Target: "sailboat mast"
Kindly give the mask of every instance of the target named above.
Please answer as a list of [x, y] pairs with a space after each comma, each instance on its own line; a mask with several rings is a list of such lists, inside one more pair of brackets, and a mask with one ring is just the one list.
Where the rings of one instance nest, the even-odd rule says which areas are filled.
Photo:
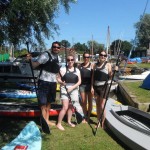
[[92, 62], [93, 60], [93, 33], [92, 36], [92, 43], [91, 48], [91, 52]]
[[107, 55], [108, 55], [110, 46], [110, 30], [108, 25], [107, 34], [107, 42], [106, 46], [107, 44], [106, 51]]

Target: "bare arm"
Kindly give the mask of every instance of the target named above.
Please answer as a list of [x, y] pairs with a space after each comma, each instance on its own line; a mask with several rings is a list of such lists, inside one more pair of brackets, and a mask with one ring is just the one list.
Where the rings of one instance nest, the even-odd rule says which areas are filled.
[[32, 58], [31, 54], [28, 54], [26, 58], [26, 59], [29, 63], [30, 60], [33, 68], [34, 69], [40, 65], [40, 63], [36, 61], [37, 62], [33, 62], [32, 59]]

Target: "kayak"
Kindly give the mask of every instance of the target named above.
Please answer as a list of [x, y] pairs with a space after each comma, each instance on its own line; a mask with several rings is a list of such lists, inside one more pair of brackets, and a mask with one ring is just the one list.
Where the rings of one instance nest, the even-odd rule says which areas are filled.
[[27, 150], [25, 149], [30, 150], [41, 150], [42, 142], [41, 134], [39, 130], [39, 129], [35, 123], [35, 122], [32, 121], [28, 123], [16, 138], [8, 144], [6, 146], [2, 147], [2, 149], [0, 150], [24, 150], [22, 149]]
[[4, 89], [0, 90], [0, 97], [5, 98], [20, 98], [18, 99], [27, 98], [36, 98], [37, 96], [36, 97], [36, 92], [34, 92], [26, 90], [12, 89]]
[[150, 73], [150, 71], [146, 71], [142, 73], [137, 75], [131, 75], [119, 76], [119, 79], [130, 80], [144, 80]]
[[[32, 105], [23, 104], [9, 103], [5, 103], [1, 102], [0, 105], [0, 116], [18, 117], [39, 117], [41, 113], [40, 114], [40, 110], [38, 105], [34, 105], [30, 104]], [[56, 104], [51, 104], [51, 109], [49, 111], [49, 115], [52, 116], [58, 116], [59, 113], [62, 107], [62, 105]]]
[[116, 135], [116, 137], [126, 144], [129, 148], [134, 149], [142, 150], [145, 149], [150, 149], [150, 114], [147, 113], [135, 108], [130, 106], [126, 106], [118, 103], [116, 103], [116, 101], [112, 99], [108, 99], [106, 106], [106, 120], [108, 128]]

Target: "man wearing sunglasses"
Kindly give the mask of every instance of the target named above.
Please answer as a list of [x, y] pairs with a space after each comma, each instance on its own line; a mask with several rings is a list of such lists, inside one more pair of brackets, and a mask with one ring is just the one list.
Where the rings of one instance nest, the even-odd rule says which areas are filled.
[[[51, 103], [55, 101], [56, 95], [56, 76], [58, 73], [60, 68], [59, 65], [59, 61], [58, 54], [60, 51], [61, 46], [59, 42], [56, 42], [58, 41], [52, 43], [51, 49], [48, 53], [48, 51], [43, 52], [38, 58], [36, 61], [31, 61], [33, 68], [40, 67], [40, 73], [38, 83], [38, 88], [37, 95], [38, 101], [41, 111], [42, 114], [48, 125], [52, 126], [55, 125], [54, 123], [49, 121], [49, 111], [51, 107]], [[31, 60], [31, 57], [30, 58]]]

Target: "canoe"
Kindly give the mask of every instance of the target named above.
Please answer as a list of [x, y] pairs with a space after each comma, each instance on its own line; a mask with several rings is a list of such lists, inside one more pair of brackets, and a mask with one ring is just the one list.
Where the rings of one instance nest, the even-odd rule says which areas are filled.
[[150, 75], [150, 71], [146, 71], [141, 74], [137, 75], [129, 75], [123, 76], [119, 76], [119, 79], [132, 80], [144, 80], [148, 75], [149, 73]]
[[36, 98], [37, 96], [36, 97], [36, 92], [34, 92], [26, 90], [12, 89], [1, 89], [0, 92], [0, 97], [5, 98], [21, 98], [19, 99], [26, 98]]
[[17, 87], [20, 89], [32, 91], [35, 91], [35, 87], [33, 82], [32, 84], [26, 83], [18, 83], [20, 82], [16, 83]]
[[8, 144], [6, 146], [2, 147], [2, 149], [0, 150], [22, 150], [23, 148], [29, 150], [41, 150], [42, 142], [41, 134], [38, 127], [37, 126], [33, 121], [32, 121], [28, 123], [16, 138]]
[[[38, 106], [39, 105], [31, 105], [23, 104], [9, 103], [5, 103], [1, 102], [0, 105], [0, 116], [4, 116], [17, 117], [39, 117], [40, 115], [40, 110]], [[52, 116], [58, 116], [59, 113], [62, 107], [62, 105], [54, 104], [53, 105], [52, 103], [51, 108], [49, 111], [49, 115]]]
[[134, 149], [142, 150], [145, 149], [150, 149], [150, 114], [147, 113], [139, 110], [135, 108], [130, 106], [126, 106], [121, 104], [116, 104], [114, 100], [109, 98], [106, 105], [106, 120], [108, 128], [116, 135], [116, 137], [126, 144], [129, 148]]

